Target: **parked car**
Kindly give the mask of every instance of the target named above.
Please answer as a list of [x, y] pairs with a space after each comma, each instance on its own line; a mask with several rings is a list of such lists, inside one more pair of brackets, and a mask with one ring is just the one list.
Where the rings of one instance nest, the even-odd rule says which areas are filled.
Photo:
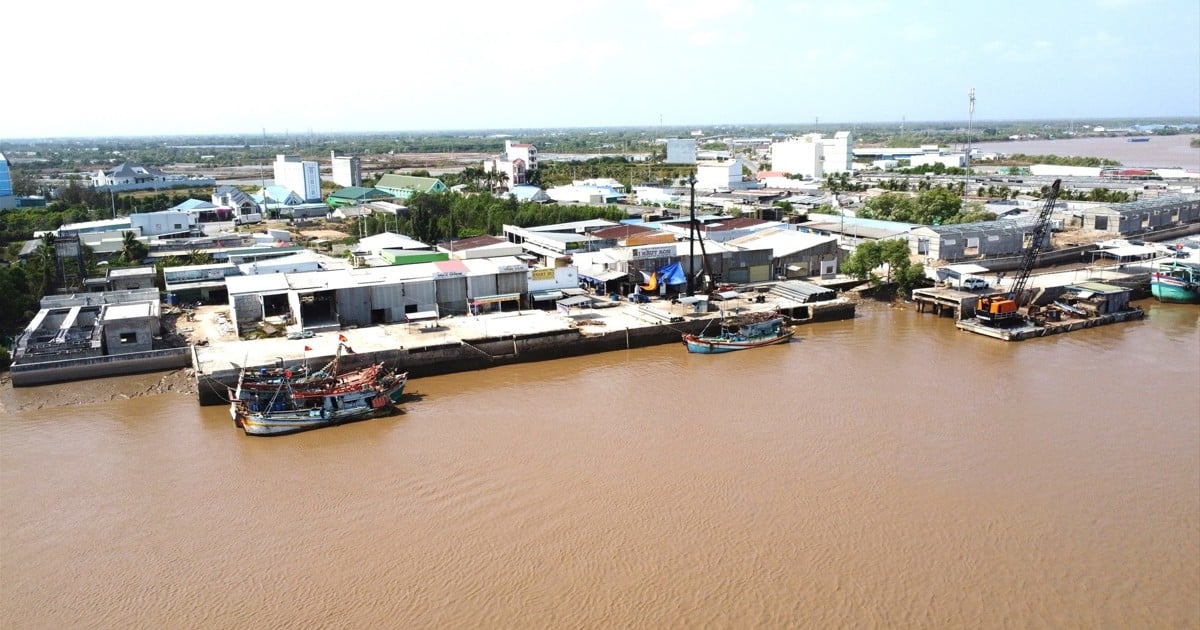
[[984, 289], [987, 289], [989, 285], [984, 279], [976, 277], [968, 277], [962, 281], [961, 288], [972, 291]]
[[314, 337], [315, 333], [310, 330], [302, 330], [300, 331], [293, 331], [287, 333], [287, 339], [292, 340], [304, 339]]

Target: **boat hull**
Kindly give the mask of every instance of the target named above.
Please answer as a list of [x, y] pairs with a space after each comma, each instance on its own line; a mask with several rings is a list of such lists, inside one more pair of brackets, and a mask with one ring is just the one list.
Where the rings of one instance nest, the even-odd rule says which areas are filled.
[[789, 342], [794, 333], [790, 328], [785, 328], [778, 335], [769, 337], [745, 339], [735, 339], [720, 337], [705, 337], [687, 334], [683, 335], [683, 340], [690, 353], [707, 354], [718, 354], [779, 344]]
[[1158, 267], [1152, 275], [1150, 284], [1151, 294], [1161, 302], [1189, 304], [1200, 304], [1200, 267], [1195, 264], [1175, 261]]
[[1200, 304], [1200, 288], [1194, 287], [1189, 288], [1186, 284], [1168, 279], [1162, 280], [1152, 280], [1150, 288], [1153, 296], [1161, 302], [1168, 303], [1193, 304]]
[[[407, 379], [407, 374], [399, 374], [372, 387], [353, 392], [327, 396], [315, 406], [295, 405], [291, 408], [279, 409], [255, 410], [249, 402], [234, 400], [231, 404], [231, 414], [236, 425], [242, 428], [247, 435], [264, 436], [282, 435], [353, 422], [387, 414], [395, 410], [395, 404], [401, 399]], [[302, 398], [293, 400], [306, 401]]]

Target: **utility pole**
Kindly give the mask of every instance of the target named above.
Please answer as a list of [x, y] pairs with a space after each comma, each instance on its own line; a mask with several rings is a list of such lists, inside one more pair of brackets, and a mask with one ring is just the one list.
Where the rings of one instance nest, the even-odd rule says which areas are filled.
[[687, 296], [690, 297], [694, 296], [694, 290], [695, 264], [694, 257], [696, 232], [695, 199], [695, 191], [696, 179], [694, 174], [690, 174], [687, 181], [690, 187], [690, 192], [689, 213], [690, 217], [689, 230], [689, 271], [687, 281]]

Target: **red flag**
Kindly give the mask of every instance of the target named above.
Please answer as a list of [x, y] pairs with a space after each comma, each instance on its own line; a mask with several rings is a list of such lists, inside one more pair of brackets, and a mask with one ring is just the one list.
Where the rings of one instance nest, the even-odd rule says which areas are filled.
[[290, 379], [292, 375], [291, 371], [289, 370], [285, 370], [285, 378]]
[[348, 340], [344, 335], [340, 334], [339, 335], [339, 341], [343, 342], [347, 342]]
[[308, 351], [312, 351], [312, 348], [309, 346], [305, 345], [304, 347], [304, 351], [306, 352]]

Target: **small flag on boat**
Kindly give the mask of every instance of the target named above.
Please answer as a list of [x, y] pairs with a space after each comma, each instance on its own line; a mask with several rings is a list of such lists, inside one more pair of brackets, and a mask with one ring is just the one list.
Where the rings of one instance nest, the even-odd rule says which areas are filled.
[[339, 341], [343, 342], [347, 342], [348, 340], [343, 334], [339, 334]]
[[285, 370], [285, 378], [290, 379], [292, 375], [291, 371], [289, 370]]
[[306, 352], [314, 350], [309, 346], [305, 345], [304, 347], [304, 351]]

